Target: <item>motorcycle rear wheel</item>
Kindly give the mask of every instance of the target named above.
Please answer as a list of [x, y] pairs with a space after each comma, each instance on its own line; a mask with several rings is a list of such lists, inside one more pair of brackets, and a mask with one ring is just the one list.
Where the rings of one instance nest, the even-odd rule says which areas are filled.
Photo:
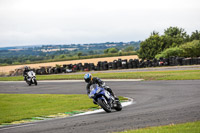
[[116, 112], [117, 111], [121, 111], [122, 110], [122, 106], [120, 102], [118, 100], [117, 105], [117, 107], [115, 107]]

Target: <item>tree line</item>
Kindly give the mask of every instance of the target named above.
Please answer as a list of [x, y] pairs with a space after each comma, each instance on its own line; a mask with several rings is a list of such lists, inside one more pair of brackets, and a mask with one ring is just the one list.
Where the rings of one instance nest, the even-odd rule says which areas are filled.
[[190, 35], [189, 36], [183, 28], [174, 27], [170, 27], [165, 30], [164, 31], [164, 35], [160, 35], [158, 32], [154, 31], [151, 34], [148, 38], [140, 43], [140, 49], [138, 50], [138, 54], [141, 59], [150, 59], [163, 57], [164, 58], [168, 58], [171, 56], [193, 57], [199, 57], [200, 55], [200, 31], [197, 30], [191, 33], [193, 34]]

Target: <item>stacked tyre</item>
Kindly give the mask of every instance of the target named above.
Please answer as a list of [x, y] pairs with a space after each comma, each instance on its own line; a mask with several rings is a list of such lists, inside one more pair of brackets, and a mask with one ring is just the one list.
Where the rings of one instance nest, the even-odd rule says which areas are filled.
[[113, 70], [117, 69], [117, 60], [114, 60], [112, 63], [112, 68]]
[[127, 60], [123, 60], [121, 61], [122, 67], [122, 69], [127, 69], [128, 67]]

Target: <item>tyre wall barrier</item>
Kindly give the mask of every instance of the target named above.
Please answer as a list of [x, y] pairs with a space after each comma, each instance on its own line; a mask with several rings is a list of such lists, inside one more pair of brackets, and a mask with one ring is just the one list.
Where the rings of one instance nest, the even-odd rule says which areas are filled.
[[113, 62], [101, 61], [98, 62], [97, 65], [94, 65], [94, 63], [87, 63], [81, 64], [83, 63], [73, 64], [66, 64], [60, 67], [50, 67], [48, 68], [42, 67], [39, 69], [35, 69], [36, 74], [41, 74], [39, 75], [46, 74], [54, 74], [71, 72], [84, 71], [98, 71], [107, 70], [126, 69], [131, 69], [142, 68], [151, 67], [168, 66], [172, 66], [191, 65], [196, 65], [200, 64], [200, 57], [193, 58], [175, 57], [173, 56], [168, 58], [164, 58], [149, 60], [141, 60], [135, 59], [123, 60], [119, 58], [118, 60], [113, 60]]

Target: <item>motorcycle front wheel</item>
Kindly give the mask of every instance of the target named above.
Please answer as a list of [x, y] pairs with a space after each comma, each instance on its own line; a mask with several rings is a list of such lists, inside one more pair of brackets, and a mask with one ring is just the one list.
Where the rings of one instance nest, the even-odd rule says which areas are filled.
[[31, 82], [26, 81], [26, 83], [30, 86], [31, 86]]
[[112, 112], [111, 111], [111, 109], [110, 105], [107, 104], [104, 100], [105, 99], [98, 99], [98, 104], [108, 113]]
[[34, 79], [34, 84], [37, 85], [37, 81], [38, 80]]

